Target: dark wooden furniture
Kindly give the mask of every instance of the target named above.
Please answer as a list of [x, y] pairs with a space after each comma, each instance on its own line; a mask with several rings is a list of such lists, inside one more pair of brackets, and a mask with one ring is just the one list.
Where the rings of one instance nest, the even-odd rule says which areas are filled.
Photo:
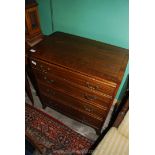
[[124, 106], [119, 113], [118, 112], [117, 118], [114, 123], [113, 126], [114, 127], [118, 128], [124, 118], [126, 114], [129, 109], [129, 99], [127, 99], [126, 104], [125, 102]]
[[34, 52], [29, 51], [30, 61], [33, 74], [35, 79], [36, 79], [38, 94], [42, 103], [44, 108], [47, 106], [51, 107], [57, 110], [70, 117], [86, 124], [94, 128], [98, 132], [100, 131], [108, 113], [113, 102], [114, 98], [122, 80], [123, 76], [128, 60], [128, 50], [96, 41], [64, 33], [59, 32], [55, 32], [54, 34], [46, 38], [45, 40], [33, 47]]
[[120, 104], [119, 102], [119, 106], [118, 104], [113, 112], [112, 118], [110, 124], [111, 125], [115, 127], [118, 127], [124, 118], [126, 114], [129, 109], [129, 76], [128, 74], [127, 81], [128, 81], [127, 85], [127, 89], [125, 93], [121, 102]]
[[28, 77], [29, 63], [29, 61], [27, 52], [30, 48], [30, 47], [26, 42], [25, 44], [25, 89], [28, 96], [32, 103], [33, 106], [34, 104], [33, 95], [32, 94], [29, 82]]
[[28, 76], [26, 72], [25, 74], [25, 89], [27, 94], [31, 101], [33, 106], [34, 106], [34, 102], [31, 90], [30, 85], [28, 80]]
[[37, 2], [36, 4], [35, 0], [26, 0], [25, 3], [26, 1], [25, 10], [25, 16], [26, 32], [26, 41], [28, 45], [29, 43], [29, 46], [33, 46], [43, 40], [43, 36], [41, 32], [39, 19], [37, 7]]

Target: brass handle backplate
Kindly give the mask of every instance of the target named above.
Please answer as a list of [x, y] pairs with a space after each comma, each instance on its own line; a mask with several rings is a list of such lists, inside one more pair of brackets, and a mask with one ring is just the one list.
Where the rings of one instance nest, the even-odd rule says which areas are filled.
[[90, 108], [86, 106], [84, 106], [84, 109], [89, 112], [93, 112], [93, 109]]
[[44, 81], [45, 79], [48, 83], [52, 84], [50, 83], [56, 82], [52, 79], [49, 80], [45, 75], [44, 77]]
[[86, 94], [84, 94], [84, 98], [88, 100], [94, 100], [98, 98], [95, 96], [90, 95]]
[[95, 86], [91, 84], [88, 82], [86, 82], [86, 86], [90, 89], [92, 90], [96, 90], [99, 89], [99, 86]]
[[45, 90], [51, 95], [55, 95], [55, 92], [53, 90], [49, 89]]

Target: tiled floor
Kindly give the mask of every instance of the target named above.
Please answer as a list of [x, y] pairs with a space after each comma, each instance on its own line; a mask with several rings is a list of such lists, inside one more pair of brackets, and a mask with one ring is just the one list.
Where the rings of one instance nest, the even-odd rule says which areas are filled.
[[[92, 128], [86, 125], [72, 119], [52, 109], [47, 107], [46, 109], [45, 107], [45, 112], [47, 112], [49, 114], [53, 117], [59, 120], [69, 127], [75, 131], [88, 138], [88, 139], [95, 140], [96, 140], [98, 136], [96, 134], [95, 130]], [[38, 97], [38, 95], [37, 97], [35, 91], [32, 86], [31, 84], [33, 97], [34, 99], [35, 107], [37, 107], [44, 111], [42, 108], [41, 103]], [[31, 103], [28, 97], [26, 95], [26, 101], [31, 104]]]

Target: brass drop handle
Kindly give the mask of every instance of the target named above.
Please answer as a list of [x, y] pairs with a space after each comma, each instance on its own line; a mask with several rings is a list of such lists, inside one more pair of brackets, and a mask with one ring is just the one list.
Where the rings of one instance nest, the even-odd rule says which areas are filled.
[[48, 80], [48, 83], [53, 83], [54, 81], [55, 80], [52, 79]]
[[86, 94], [84, 94], [84, 98], [88, 100], [94, 100], [98, 98], [95, 96], [90, 95]]
[[47, 89], [47, 92], [52, 95], [55, 95], [55, 92], [53, 90], [49, 89]]
[[38, 64], [38, 70], [42, 72], [43, 70], [43, 66]]
[[86, 82], [86, 86], [90, 89], [92, 90], [96, 90], [99, 89], [99, 86], [94, 86], [92, 85], [88, 82]]
[[44, 70], [41, 66], [41, 69], [38, 69], [43, 73], [47, 73], [47, 70]]
[[42, 70], [43, 73], [47, 73], [47, 71], [46, 70]]
[[[48, 73], [46, 72], [50, 70], [49, 66], [46, 71], [46, 69], [41, 71], [44, 73]], [[43, 70], [44, 69], [42, 65], [40, 66]]]
[[47, 82], [51, 84], [52, 83], [55, 81], [51, 79], [52, 80], [47, 80]]
[[45, 75], [44, 80], [47, 80], [47, 77]]
[[44, 80], [45, 80], [49, 83], [53, 83], [55, 81], [52, 79], [48, 80], [46, 76], [45, 75]]
[[89, 112], [93, 112], [93, 109], [90, 108], [86, 106], [84, 106], [84, 109]]

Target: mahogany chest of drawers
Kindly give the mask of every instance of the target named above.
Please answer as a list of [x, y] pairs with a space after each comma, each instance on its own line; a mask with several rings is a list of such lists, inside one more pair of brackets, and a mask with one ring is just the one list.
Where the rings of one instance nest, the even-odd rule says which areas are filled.
[[128, 50], [96, 41], [72, 35], [60, 32], [56, 32], [48, 37], [43, 41], [37, 45], [33, 47], [34, 52], [29, 52], [29, 58], [32, 72], [34, 76], [36, 83], [38, 94], [42, 103], [43, 107], [47, 106], [53, 108], [62, 113], [74, 119], [84, 123], [92, 127], [98, 131], [100, 131], [108, 113], [112, 104], [114, 98], [122, 80], [125, 69], [128, 62]]

